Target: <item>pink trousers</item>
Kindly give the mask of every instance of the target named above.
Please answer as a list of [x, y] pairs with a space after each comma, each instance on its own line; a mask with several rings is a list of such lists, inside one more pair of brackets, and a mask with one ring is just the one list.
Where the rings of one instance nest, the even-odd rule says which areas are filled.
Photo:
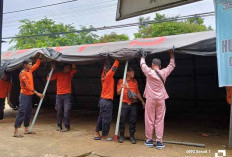
[[164, 129], [164, 119], [166, 110], [165, 101], [165, 100], [156, 101], [149, 99], [146, 100], [145, 111], [145, 134], [147, 139], [153, 139], [153, 133], [155, 130], [156, 136], [156, 141], [158, 141], [162, 142]]

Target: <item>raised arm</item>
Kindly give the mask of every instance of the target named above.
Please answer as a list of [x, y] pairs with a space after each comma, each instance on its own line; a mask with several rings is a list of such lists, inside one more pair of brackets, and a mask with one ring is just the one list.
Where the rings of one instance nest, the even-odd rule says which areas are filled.
[[76, 65], [74, 64], [72, 64], [72, 69], [70, 73], [71, 77], [75, 76], [73, 75], [78, 71], [76, 69]]
[[33, 72], [40, 66], [41, 62], [41, 60], [43, 56], [41, 53], [40, 55], [36, 62], [32, 67], [31, 71]]
[[32, 65], [31, 71], [33, 72], [40, 66], [41, 62], [41, 60], [39, 58], [33, 66]]
[[119, 61], [117, 60], [116, 59], [113, 65], [109, 71], [107, 72], [106, 77], [110, 76], [114, 76], [115, 73], [119, 65]]
[[175, 60], [174, 55], [172, 51], [172, 50], [169, 51], [170, 57], [170, 62], [168, 66], [165, 68], [161, 70], [165, 73], [164, 74], [165, 78], [167, 78], [174, 69], [175, 67]]
[[[58, 73], [57, 75], [57, 73], [53, 73], [50, 79], [50, 81], [56, 80], [57, 78]], [[55, 64], [52, 64], [51, 66], [51, 70], [52, 68], [54, 72], [55, 68]], [[47, 76], [47, 81], [49, 77], [50, 76]]]
[[153, 71], [150, 67], [148, 67], [145, 61], [145, 59], [143, 56], [140, 61], [140, 65], [141, 69], [145, 75], [146, 76], [150, 75], [154, 72]]

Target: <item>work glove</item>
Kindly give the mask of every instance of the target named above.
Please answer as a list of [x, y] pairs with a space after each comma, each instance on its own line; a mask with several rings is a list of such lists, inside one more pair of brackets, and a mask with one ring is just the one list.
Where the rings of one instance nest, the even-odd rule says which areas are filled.
[[147, 56], [147, 52], [140, 49], [139, 52], [140, 57], [146, 58], [145, 57]]

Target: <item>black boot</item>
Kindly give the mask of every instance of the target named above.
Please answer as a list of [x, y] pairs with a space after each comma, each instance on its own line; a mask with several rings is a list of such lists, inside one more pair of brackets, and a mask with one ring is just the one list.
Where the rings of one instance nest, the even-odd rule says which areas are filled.
[[124, 134], [122, 133], [120, 133], [120, 136], [118, 141], [119, 143], [123, 143], [124, 141]]
[[134, 137], [134, 133], [130, 133], [130, 140], [132, 144], [136, 144], [136, 141]]
[[132, 137], [131, 135], [130, 140], [132, 144], [136, 144], [136, 141], [133, 135]]

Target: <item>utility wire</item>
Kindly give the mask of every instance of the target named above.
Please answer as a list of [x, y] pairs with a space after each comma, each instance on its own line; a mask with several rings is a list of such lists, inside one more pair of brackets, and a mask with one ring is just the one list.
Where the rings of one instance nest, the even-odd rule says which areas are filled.
[[[44, 16], [61, 14], [61, 15], [69, 13], [72, 13], [78, 11], [78, 15], [81, 11], [82, 14], [83, 10], [85, 12], [91, 11], [89, 10], [99, 10], [100, 7], [100, 10], [105, 10], [104, 9], [103, 5], [107, 7], [112, 7], [112, 6], [116, 8], [116, 7], [113, 2], [111, 4], [112, 0], [105, 0], [107, 1], [103, 1], [96, 3], [89, 3], [82, 5], [78, 5], [74, 7], [69, 7], [60, 9], [50, 10], [46, 10], [42, 12], [36, 12], [36, 15], [30, 14], [23, 15], [19, 16], [14, 16], [10, 18], [6, 18], [5, 17], [4, 22], [15, 22], [17, 20], [24, 19], [29, 17], [33, 17], [34, 18], [35, 16], [39, 17]], [[97, 6], [99, 7], [96, 9], [96, 8], [93, 8]], [[86, 11], [86, 7], [88, 8]], [[13, 21], [12, 19], [13, 17]]]
[[[137, 26], [131, 26], [131, 27], [120, 28], [120, 32], [123, 30], [124, 32], [126, 30], [138, 29]], [[112, 31], [111, 30], [104, 30], [104, 34], [101, 34], [101, 35], [109, 34], [112, 33]], [[9, 37], [7, 40], [5, 39], [4, 41], [5, 41], [5, 43], [9, 43], [11, 41]], [[101, 29], [100, 31], [102, 31]], [[117, 31], [115, 31], [117, 33]], [[99, 31], [96, 31], [99, 32]], [[98, 34], [98, 35], [100, 35]], [[113, 32], [114, 32], [114, 31]]]
[[79, 0], [69, 0], [69, 1], [57, 3], [52, 4], [48, 5], [41, 6], [37, 7], [30, 8], [19, 10], [9, 12], [5, 12], [2, 14], [8, 14], [21, 12], [26, 11], [38, 9], [47, 7], [51, 7], [52, 6], [64, 4], [77, 1]]
[[[135, 22], [137, 23], [133, 23], [118, 25], [106, 26], [102, 27], [92, 28], [84, 30], [77, 30], [66, 32], [60, 32], [44, 34], [33, 35], [25, 36], [18, 36], [8, 37], [4, 37], [1, 39], [5, 39], [22, 38], [40, 37], [42, 36], [58, 35], [65, 34], [75, 33], [88, 32], [104, 30], [114, 29], [128, 27], [137, 26], [142, 24], [139, 22]], [[205, 12], [207, 13], [196, 14], [185, 16], [173, 18], [165, 19], [167, 20], [155, 21], [151, 21], [143, 22], [142, 25], [159, 23], [168, 22], [177, 21], [186, 20], [190, 18], [197, 17], [195, 16], [199, 17], [214, 16], [214, 12]]]
[[[75, 15], [68, 13], [61, 13], [60, 15], [52, 14], [55, 15], [56, 16], [51, 16], [51, 18], [59, 18], [72, 17], [73, 21], [77, 22], [82, 21], [83, 23], [83, 20], [79, 20], [80, 19], [86, 18], [86, 16], [89, 16], [93, 14], [102, 14], [106, 12], [106, 11], [110, 11], [110, 12], [115, 10], [115, 8], [109, 7], [104, 10], [100, 10], [102, 9], [99, 10], [86, 12], [77, 13], [79, 14]], [[2, 26], [4, 27], [13, 26], [20, 26], [17, 24], [18, 25], [14, 24], [17, 22], [15, 21], [11, 21], [13, 22], [5, 23], [7, 24]], [[34, 16], [34, 18], [37, 18], [32, 20], [34, 21], [38, 20], [42, 18], [41, 16]], [[113, 16], [111, 15], [106, 14], [100, 17], [102, 18], [103, 16], [105, 17]], [[49, 15], [43, 16], [49, 18], [50, 15], [53, 15], [51, 14]], [[77, 20], [74, 19], [78, 18], [78, 20]], [[18, 20], [20, 20], [19, 18]]]

